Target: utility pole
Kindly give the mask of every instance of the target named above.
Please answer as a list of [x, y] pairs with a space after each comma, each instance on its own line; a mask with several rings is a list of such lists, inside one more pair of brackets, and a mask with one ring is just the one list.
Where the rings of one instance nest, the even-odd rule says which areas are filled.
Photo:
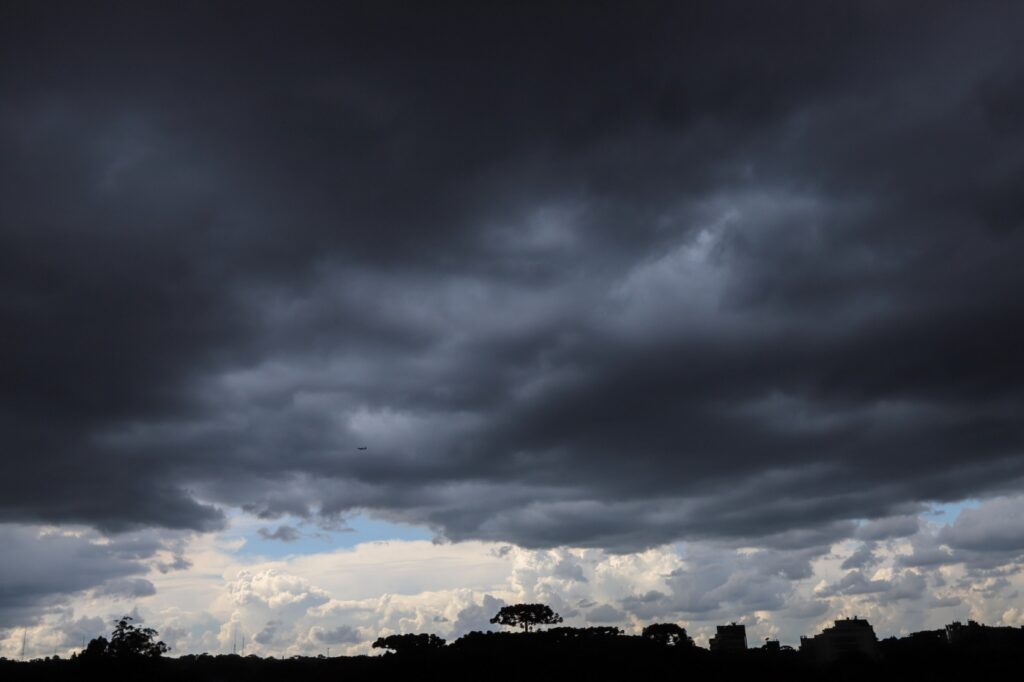
[[26, 645], [27, 633], [27, 629], [23, 628], [23, 638], [21, 650], [21, 659], [23, 660], [25, 659]]

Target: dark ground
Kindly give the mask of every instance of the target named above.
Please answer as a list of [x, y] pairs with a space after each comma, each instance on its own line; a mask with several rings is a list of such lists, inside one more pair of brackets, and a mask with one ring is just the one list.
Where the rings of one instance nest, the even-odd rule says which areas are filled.
[[520, 681], [609, 679], [632, 680], [658, 679], [729, 680], [855, 680], [873, 682], [880, 680], [966, 680], [1015, 679], [1024, 669], [1024, 648], [922, 646], [908, 641], [882, 642], [878, 659], [852, 658], [827, 664], [817, 663], [794, 651], [771, 653], [753, 649], [739, 655], [714, 655], [701, 648], [660, 646], [637, 637], [621, 636], [590, 641], [551, 643], [536, 635], [503, 634], [468, 637], [439, 650], [368, 657], [264, 659], [253, 656], [190, 656], [149, 660], [41, 660], [30, 662], [0, 660], [0, 680], [186, 680], [193, 682], [224, 680], [320, 680], [463, 679]]

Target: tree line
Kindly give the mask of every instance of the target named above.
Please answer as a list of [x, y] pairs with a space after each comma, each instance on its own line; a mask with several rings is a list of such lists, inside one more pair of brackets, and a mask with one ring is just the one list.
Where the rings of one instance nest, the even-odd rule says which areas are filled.
[[758, 647], [720, 656], [694, 644], [684, 628], [675, 623], [648, 624], [639, 635], [628, 635], [613, 626], [564, 627], [562, 617], [545, 604], [516, 604], [502, 607], [489, 622], [508, 629], [502, 632], [470, 632], [449, 643], [433, 633], [394, 634], [378, 638], [371, 646], [388, 652], [382, 656], [295, 656], [288, 658], [206, 654], [166, 657], [170, 649], [155, 630], [134, 624], [128, 615], [118, 620], [110, 637], [95, 637], [82, 652], [69, 659], [47, 658], [25, 663], [0, 658], [0, 680], [133, 679], [203, 682], [218, 680], [275, 681], [285, 679], [320, 680], [372, 680], [443, 676], [450, 679], [514, 680], [571, 677], [627, 680], [684, 676], [694, 680], [766, 680], [852, 682], [922, 679], [945, 680], [998, 679], [1003, 671], [1024, 669], [1024, 628], [988, 628], [971, 623], [964, 627], [958, 642], [944, 640], [942, 631], [930, 631], [879, 641], [876, 656], [851, 656], [825, 662], [788, 647]]

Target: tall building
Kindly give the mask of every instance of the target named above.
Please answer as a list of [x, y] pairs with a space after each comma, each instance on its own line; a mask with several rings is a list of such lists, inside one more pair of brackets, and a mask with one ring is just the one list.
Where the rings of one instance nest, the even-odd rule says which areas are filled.
[[734, 622], [728, 625], [719, 625], [715, 636], [710, 639], [710, 651], [718, 653], [728, 653], [746, 651], [747, 647], [747, 642], [745, 629], [745, 625]]
[[820, 662], [829, 662], [852, 655], [873, 658], [878, 656], [878, 642], [872, 627], [867, 620], [854, 617], [835, 621], [833, 625], [814, 637], [801, 637], [800, 653], [807, 653]]

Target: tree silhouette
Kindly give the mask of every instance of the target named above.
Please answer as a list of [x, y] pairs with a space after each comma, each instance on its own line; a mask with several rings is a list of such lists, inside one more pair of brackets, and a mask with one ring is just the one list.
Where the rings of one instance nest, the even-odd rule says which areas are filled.
[[109, 644], [108, 640], [104, 636], [100, 636], [89, 641], [88, 645], [81, 655], [83, 657], [90, 659], [100, 658], [107, 655]]
[[642, 637], [660, 644], [668, 646], [672, 646], [692, 644], [692, 640], [688, 637], [685, 629], [674, 623], [655, 623], [645, 627], [642, 632]]
[[398, 654], [420, 652], [439, 649], [445, 646], [445, 640], [433, 634], [397, 634], [379, 638], [372, 644], [372, 648], [380, 648], [389, 649]]
[[561, 623], [563, 619], [548, 606], [544, 604], [518, 604], [502, 607], [499, 611], [489, 622], [514, 627], [522, 627], [524, 632], [530, 632], [533, 626], [544, 624], [554, 624]]
[[131, 624], [133, 617], [125, 616], [118, 621], [109, 643], [106, 648], [106, 654], [116, 658], [156, 658], [169, 651], [169, 647], [162, 641], [154, 641], [158, 633], [153, 628], [141, 628]]

